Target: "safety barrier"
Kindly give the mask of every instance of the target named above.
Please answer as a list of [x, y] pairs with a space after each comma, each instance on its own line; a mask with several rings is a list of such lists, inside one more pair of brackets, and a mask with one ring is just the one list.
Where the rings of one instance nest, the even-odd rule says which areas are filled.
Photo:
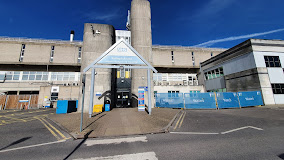
[[159, 93], [155, 94], [156, 103], [156, 107], [171, 108], [184, 108], [183, 97], [183, 93]]
[[263, 101], [262, 99], [261, 92], [259, 91], [255, 91], [251, 92], [231, 92], [209, 93], [159, 93], [155, 94], [156, 106], [156, 107], [169, 108], [174, 108], [197, 109], [215, 109], [220, 108], [218, 109], [229, 108], [236, 108], [252, 106], [256, 106], [263, 105]]
[[254, 91], [252, 92], [238, 92], [238, 94], [240, 105], [241, 107], [256, 106], [263, 105], [263, 101], [262, 99], [261, 92], [259, 91]]
[[188, 109], [216, 109], [215, 94], [213, 93], [186, 93], [184, 94], [185, 104], [185, 108]]
[[223, 92], [221, 93], [216, 93], [216, 97], [218, 106], [218, 108], [238, 108], [240, 107], [237, 93], [227, 92]]

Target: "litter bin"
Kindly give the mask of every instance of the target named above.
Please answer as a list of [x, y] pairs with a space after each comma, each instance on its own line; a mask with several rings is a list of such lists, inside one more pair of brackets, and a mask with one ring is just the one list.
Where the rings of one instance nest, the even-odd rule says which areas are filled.
[[110, 111], [110, 102], [111, 101], [107, 100], [105, 102], [105, 111]]

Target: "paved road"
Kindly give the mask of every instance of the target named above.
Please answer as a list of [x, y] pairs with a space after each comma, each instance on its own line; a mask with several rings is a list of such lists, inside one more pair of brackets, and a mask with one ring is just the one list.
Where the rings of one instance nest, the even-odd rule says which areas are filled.
[[211, 159], [270, 159], [275, 160], [280, 159], [284, 159], [284, 110], [280, 110], [256, 108], [247, 108], [245, 109], [221, 110], [187, 110], [180, 113], [170, 129], [170, 133], [164, 134], [158, 134], [142, 136], [120, 137], [113, 138], [76, 140], [68, 140], [64, 142], [58, 141], [57, 143], [5, 152], [0, 152], [1, 158], [8, 159], [124, 159]]

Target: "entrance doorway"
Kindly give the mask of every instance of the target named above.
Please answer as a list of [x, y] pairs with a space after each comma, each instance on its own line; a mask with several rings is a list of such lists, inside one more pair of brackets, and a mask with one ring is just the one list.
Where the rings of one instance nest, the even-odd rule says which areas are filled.
[[116, 107], [119, 108], [127, 107], [131, 107], [131, 95], [130, 91], [123, 90], [119, 90], [118, 92], [117, 90], [117, 95], [116, 99], [117, 97]]

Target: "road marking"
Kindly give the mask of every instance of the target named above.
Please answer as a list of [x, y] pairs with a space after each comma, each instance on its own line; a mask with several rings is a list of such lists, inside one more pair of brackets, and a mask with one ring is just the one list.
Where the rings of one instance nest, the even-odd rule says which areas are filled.
[[221, 132], [221, 134], [225, 134], [233, 132], [240, 130], [241, 130], [245, 129], [250, 128], [258, 130], [263, 130], [263, 129], [251, 126], [244, 126], [246, 127], [242, 127], [231, 130], [225, 132]]
[[185, 112], [183, 117], [180, 123], [179, 128], [181, 128], [181, 126], [184, 120], [186, 113], [187, 112]]
[[181, 134], [194, 135], [217, 135], [220, 133], [210, 133], [196, 132], [169, 132], [172, 134]]
[[157, 156], [156, 156], [155, 152], [145, 152], [143, 153], [129, 154], [119, 155], [104, 157], [96, 157], [84, 159], [74, 159], [77, 160], [135, 160], [133, 159], [138, 160], [158, 160]]
[[58, 134], [55, 134], [53, 130], [46, 125], [40, 118], [36, 118], [49, 130], [52, 134], [53, 135], [57, 138], [57, 140], [61, 139], [56, 135]]
[[46, 120], [42, 118], [43, 121], [45, 122], [52, 128], [64, 139], [66, 139], [66, 137], [58, 130], [52, 125], [47, 121]]
[[67, 140], [61, 140], [59, 141], [51, 142], [39, 144], [27, 146], [15, 148], [9, 149], [4, 150], [0, 151], [0, 153], [12, 151], [17, 150], [29, 148], [37, 147], [47, 145], [59, 143], [65, 142]]
[[148, 142], [147, 137], [145, 136], [141, 136], [143, 137], [133, 137], [125, 138], [111, 139], [95, 140], [88, 140], [84, 143], [88, 146], [98, 145], [113, 144], [127, 143], [138, 142]]
[[175, 131], [182, 117], [185, 112], [183, 111], [176, 124], [174, 128]]

